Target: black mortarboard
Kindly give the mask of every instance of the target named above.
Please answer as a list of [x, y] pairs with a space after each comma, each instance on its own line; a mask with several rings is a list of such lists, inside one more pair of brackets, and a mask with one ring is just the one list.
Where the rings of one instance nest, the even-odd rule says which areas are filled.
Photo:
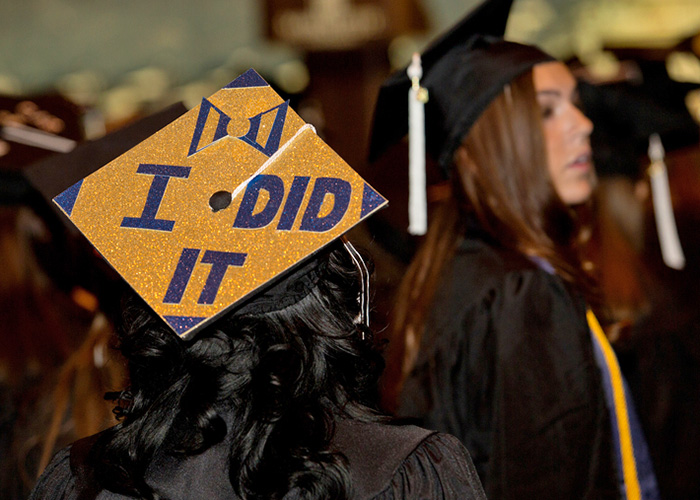
[[[423, 75], [420, 84], [429, 91], [429, 98], [425, 108], [426, 147], [428, 152], [446, 174], [451, 166], [453, 154], [472, 125], [506, 84], [538, 63], [554, 59], [536, 47], [505, 41], [503, 38], [512, 0], [487, 0], [429, 46], [421, 55]], [[370, 147], [370, 161], [374, 161], [392, 144], [400, 140], [408, 131], [407, 96], [412, 84], [404, 68], [391, 76], [381, 87], [376, 107]]]
[[[700, 129], [686, 106], [685, 99], [688, 92], [697, 88], [698, 84], [674, 81], [668, 73], [665, 62], [640, 59], [634, 62], [638, 70], [640, 78], [618, 81], [597, 85], [583, 81], [578, 86], [586, 113], [595, 125], [591, 138], [594, 162], [600, 176], [625, 176], [635, 180], [641, 178], [641, 164], [652, 164], [647, 170], [651, 184], [654, 212], [663, 260], [670, 268], [683, 269], [685, 260], [676, 227], [663, 150], [671, 151], [698, 144]], [[643, 160], [648, 153], [649, 159]]]
[[699, 143], [700, 131], [685, 102], [686, 94], [700, 87], [697, 83], [677, 82], [670, 78], [664, 61], [637, 60], [633, 63], [638, 67], [640, 78], [600, 84], [596, 84], [580, 81], [579, 90], [586, 114], [595, 123], [591, 139], [596, 170], [600, 176], [622, 175], [636, 179], [641, 175], [641, 161], [646, 155], [650, 136], [658, 133], [666, 150], [670, 151]]

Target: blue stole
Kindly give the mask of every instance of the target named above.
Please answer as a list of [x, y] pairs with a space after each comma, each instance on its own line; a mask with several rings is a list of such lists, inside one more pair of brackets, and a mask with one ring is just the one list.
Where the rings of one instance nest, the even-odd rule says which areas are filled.
[[593, 340], [595, 358], [601, 373], [606, 402], [610, 415], [614, 448], [618, 470], [619, 486], [623, 500], [660, 500], [658, 487], [647, 445], [627, 384], [622, 374], [614, 351], [592, 311], [588, 309], [587, 318]]
[[[660, 500], [658, 487], [647, 445], [627, 384], [621, 371], [617, 358], [594, 313], [589, 309], [587, 313], [587, 320], [592, 339], [595, 360], [600, 370], [606, 403], [610, 417], [613, 447], [617, 468], [619, 489], [623, 500]], [[529, 257], [536, 265], [550, 274], [556, 274], [554, 269], [548, 261], [539, 257]]]

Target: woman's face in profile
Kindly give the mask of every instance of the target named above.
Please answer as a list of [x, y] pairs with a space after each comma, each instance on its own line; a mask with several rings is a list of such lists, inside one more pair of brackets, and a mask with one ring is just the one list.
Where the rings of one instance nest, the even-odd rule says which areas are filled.
[[567, 205], [574, 205], [587, 201], [591, 196], [595, 180], [595, 173], [591, 156], [590, 137], [593, 127], [591, 122], [581, 111], [578, 106], [578, 97], [576, 81], [566, 66], [559, 62], [549, 62], [536, 65], [533, 69], [533, 78], [538, 102], [542, 111], [542, 118], [548, 161], [548, 169], [556, 192]]

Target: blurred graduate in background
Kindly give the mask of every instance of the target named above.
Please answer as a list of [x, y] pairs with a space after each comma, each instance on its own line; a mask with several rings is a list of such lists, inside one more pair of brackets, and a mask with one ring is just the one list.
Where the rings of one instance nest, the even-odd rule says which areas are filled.
[[[83, 138], [81, 123], [81, 109], [57, 94], [22, 97], [0, 97], [0, 248], [3, 270], [0, 276], [0, 459], [0, 497], [11, 499], [25, 499], [36, 479], [45, 447], [53, 454], [53, 444], [63, 445], [66, 434], [72, 436], [84, 426], [91, 429], [104, 427], [104, 423], [93, 425], [95, 421], [108, 420], [108, 411], [92, 412], [94, 399], [79, 399], [76, 406], [62, 409], [60, 418], [55, 426], [50, 425], [55, 414], [54, 385], [57, 378], [64, 380], [63, 390], [70, 393], [74, 372], [62, 371], [62, 364], [72, 358], [74, 367], [77, 360], [74, 353], [86, 336], [94, 336], [108, 327], [98, 319], [93, 301], [78, 302], [55, 282], [37, 251], [37, 246], [52, 240], [56, 231], [55, 219], [46, 220], [48, 205], [25, 178], [24, 169], [39, 160], [72, 150]], [[91, 375], [81, 380], [85, 389], [93, 383]], [[66, 411], [78, 416], [77, 420], [64, 418]], [[85, 298], [91, 295], [83, 290]]]
[[[451, 194], [434, 211], [427, 233], [398, 291], [389, 358], [387, 405], [404, 417], [416, 417], [423, 425], [457, 435], [469, 449], [489, 498], [658, 498], [657, 484], [646, 443], [616, 357], [589, 306], [598, 304], [595, 285], [581, 249], [589, 236], [589, 205], [596, 183], [590, 141], [593, 125], [580, 109], [576, 81], [567, 67], [536, 48], [502, 40], [511, 2], [492, 0], [484, 3], [423, 52], [421, 86], [426, 88], [425, 139], [427, 152], [449, 182]], [[406, 104], [412, 83], [406, 73], [397, 73], [384, 84], [378, 97], [370, 155], [374, 158], [408, 131]]]
[[[697, 94], [700, 82], [681, 77], [675, 64], [676, 56], [694, 57], [692, 38], [666, 50], [633, 48], [618, 51], [619, 70], [603, 81], [585, 68], [574, 67], [582, 80], [580, 88], [583, 105], [596, 126], [591, 139], [599, 181], [594, 206], [594, 226], [588, 253], [595, 264], [604, 316], [609, 324], [608, 333], [614, 344], [635, 400], [654, 464], [662, 498], [697, 498], [700, 493], [700, 480], [696, 472], [700, 466], [700, 440], [695, 419], [700, 403], [700, 358], [698, 304], [699, 252], [697, 227], [700, 216], [700, 135], [692, 96]], [[669, 184], [665, 191], [654, 185], [665, 178]], [[665, 209], [672, 217], [665, 219], [659, 216]]]
[[0, 330], [1, 404], [0, 430], [1, 458], [0, 497], [10, 499], [25, 499], [52, 455], [71, 441], [94, 433], [115, 424], [111, 405], [103, 399], [104, 393], [123, 385], [125, 374], [122, 363], [114, 359], [118, 354], [108, 346], [113, 335], [111, 303], [120, 291], [118, 278], [51, 203], [50, 199], [81, 178], [84, 174], [119, 155], [185, 111], [182, 105], [175, 105], [99, 139], [85, 142], [82, 123], [84, 110], [57, 94], [0, 98], [3, 111], [0, 115], [0, 191], [2, 199], [2, 260], [4, 267], [0, 281], [2, 326]]

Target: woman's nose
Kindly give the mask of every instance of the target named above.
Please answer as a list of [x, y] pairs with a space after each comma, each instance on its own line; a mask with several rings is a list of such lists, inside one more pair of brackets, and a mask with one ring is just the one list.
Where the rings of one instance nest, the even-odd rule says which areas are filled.
[[573, 115], [572, 119], [573, 125], [576, 131], [581, 134], [586, 136], [590, 136], [592, 132], [594, 127], [592, 121], [585, 115], [581, 109], [576, 106], [572, 104], [571, 106]]

